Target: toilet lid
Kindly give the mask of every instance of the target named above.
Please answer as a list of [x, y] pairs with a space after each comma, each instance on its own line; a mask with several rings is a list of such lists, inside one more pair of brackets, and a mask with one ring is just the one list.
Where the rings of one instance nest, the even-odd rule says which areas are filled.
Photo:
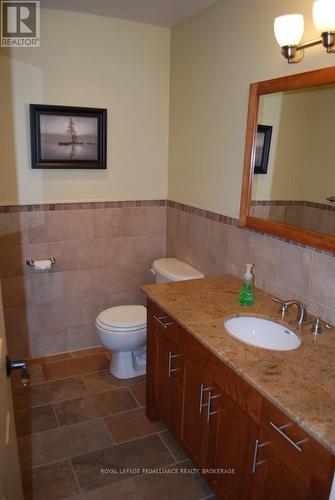
[[107, 327], [111, 328], [111, 327], [121, 331], [127, 329], [136, 330], [145, 327], [146, 323], [146, 313], [147, 315], [146, 307], [142, 305], [124, 305], [109, 308], [105, 310], [100, 313], [97, 319], [98, 322]]

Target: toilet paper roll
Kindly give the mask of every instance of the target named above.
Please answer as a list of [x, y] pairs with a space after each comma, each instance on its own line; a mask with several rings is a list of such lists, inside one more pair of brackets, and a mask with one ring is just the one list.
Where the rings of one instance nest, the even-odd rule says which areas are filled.
[[35, 270], [41, 271], [50, 270], [52, 265], [50, 260], [36, 260], [38, 261], [34, 261], [34, 266]]

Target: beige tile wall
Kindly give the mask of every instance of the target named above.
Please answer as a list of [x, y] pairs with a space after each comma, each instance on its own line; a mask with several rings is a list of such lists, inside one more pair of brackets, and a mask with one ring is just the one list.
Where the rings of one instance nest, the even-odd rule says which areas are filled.
[[[145, 303], [145, 297], [139, 290], [142, 285], [153, 281], [150, 269], [153, 260], [165, 255], [166, 219], [166, 206], [140, 206], [127, 208], [106, 208], [24, 212], [18, 213], [0, 213], [0, 274], [2, 281], [4, 307], [9, 353], [13, 358], [39, 356], [89, 347], [97, 344], [94, 328], [94, 322], [97, 315], [104, 308], [120, 304]], [[25, 264], [26, 258], [44, 259], [51, 255], [57, 258], [51, 272], [35, 272]]]
[[303, 228], [309, 230], [331, 235], [335, 235], [335, 211], [317, 207], [300, 205], [295, 206], [291, 205], [286, 206], [284, 205], [275, 206], [267, 205], [257, 205], [251, 207], [251, 215], [265, 219], [273, 220]]
[[[245, 262], [254, 262], [256, 285], [272, 294], [284, 299], [297, 298], [305, 303], [309, 311], [335, 324], [335, 258], [279, 240], [176, 208], [161, 206], [142, 206], [126, 208], [108, 208], [10, 213], [0, 213], [0, 268], [9, 353], [13, 358], [40, 356], [84, 348], [97, 345], [94, 328], [95, 317], [103, 309], [117, 304], [145, 303], [145, 297], [138, 289], [145, 283], [154, 282], [149, 269], [153, 260], [166, 255], [177, 257], [209, 275], [229, 273], [241, 276]], [[36, 273], [24, 263], [27, 258], [44, 259], [51, 255], [57, 259], [50, 273]]]
[[279, 239], [266, 236], [207, 218], [193, 213], [169, 206], [167, 210], [167, 254], [179, 258], [192, 265], [207, 275], [217, 275], [228, 273], [241, 277], [244, 269], [243, 265], [248, 262], [256, 264], [254, 269], [256, 285], [275, 296], [284, 299], [290, 299], [297, 298], [305, 304], [309, 312], [335, 324], [335, 256], [326, 255], [285, 242]]

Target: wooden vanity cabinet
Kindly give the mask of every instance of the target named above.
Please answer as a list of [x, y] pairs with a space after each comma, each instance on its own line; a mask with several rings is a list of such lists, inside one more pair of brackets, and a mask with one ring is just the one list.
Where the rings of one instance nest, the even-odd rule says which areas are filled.
[[152, 375], [148, 378], [147, 385], [147, 393], [146, 398], [147, 414], [149, 419], [154, 420], [158, 418], [162, 419], [169, 429], [178, 437], [180, 434], [180, 429], [182, 409], [183, 371], [183, 356], [179, 348], [179, 326], [167, 315], [153, 304], [148, 313], [148, 347], [147, 356], [148, 372]]
[[308, 434], [268, 401], [264, 399], [262, 414], [262, 418], [259, 435], [259, 447], [255, 462], [255, 470], [252, 493], [252, 500], [280, 500], [284, 498], [298, 500], [320, 500], [329, 498], [331, 482], [334, 471], [334, 457]]
[[206, 480], [220, 497], [235, 500], [244, 500], [250, 496], [252, 479], [252, 467], [253, 453], [258, 431], [262, 398], [239, 377], [226, 367], [222, 362], [186, 331], [180, 328], [180, 347], [185, 354], [184, 369], [183, 411], [181, 433], [181, 443], [196, 465], [201, 469]]
[[226, 500], [245, 500], [251, 497], [251, 490], [253, 478], [253, 466], [254, 452], [257, 441], [258, 431], [258, 425], [230, 398], [227, 395], [221, 402], [219, 408], [216, 439], [210, 443], [210, 447], [214, 452], [213, 469], [223, 469], [212, 477], [212, 486], [216, 493]]
[[201, 469], [204, 476], [219, 498], [227, 500], [280, 500], [284, 498], [298, 500], [328, 500], [334, 469], [334, 456], [325, 449], [222, 362], [193, 336], [181, 327], [152, 302], [148, 301], [147, 378], [147, 415], [150, 420], [162, 419], [182, 445], [197, 467]]
[[198, 468], [206, 465], [209, 439], [209, 422], [207, 422], [207, 417], [208, 395], [214, 384], [206, 372], [196, 367], [193, 361], [185, 360], [184, 367], [183, 406], [183, 411], [181, 425], [181, 432], [180, 436], [183, 447]]

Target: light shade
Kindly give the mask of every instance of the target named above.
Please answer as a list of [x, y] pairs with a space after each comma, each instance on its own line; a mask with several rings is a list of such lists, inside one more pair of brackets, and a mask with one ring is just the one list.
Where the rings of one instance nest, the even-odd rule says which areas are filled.
[[316, 28], [319, 33], [327, 32], [331, 31], [335, 31], [335, 4], [334, 0], [315, 0], [313, 7], [313, 20]]
[[298, 45], [302, 38], [304, 31], [304, 20], [303, 15], [299, 14], [294, 14], [290, 15], [287, 15], [276, 17], [274, 23], [274, 31], [277, 42], [282, 47], [290, 45]]

